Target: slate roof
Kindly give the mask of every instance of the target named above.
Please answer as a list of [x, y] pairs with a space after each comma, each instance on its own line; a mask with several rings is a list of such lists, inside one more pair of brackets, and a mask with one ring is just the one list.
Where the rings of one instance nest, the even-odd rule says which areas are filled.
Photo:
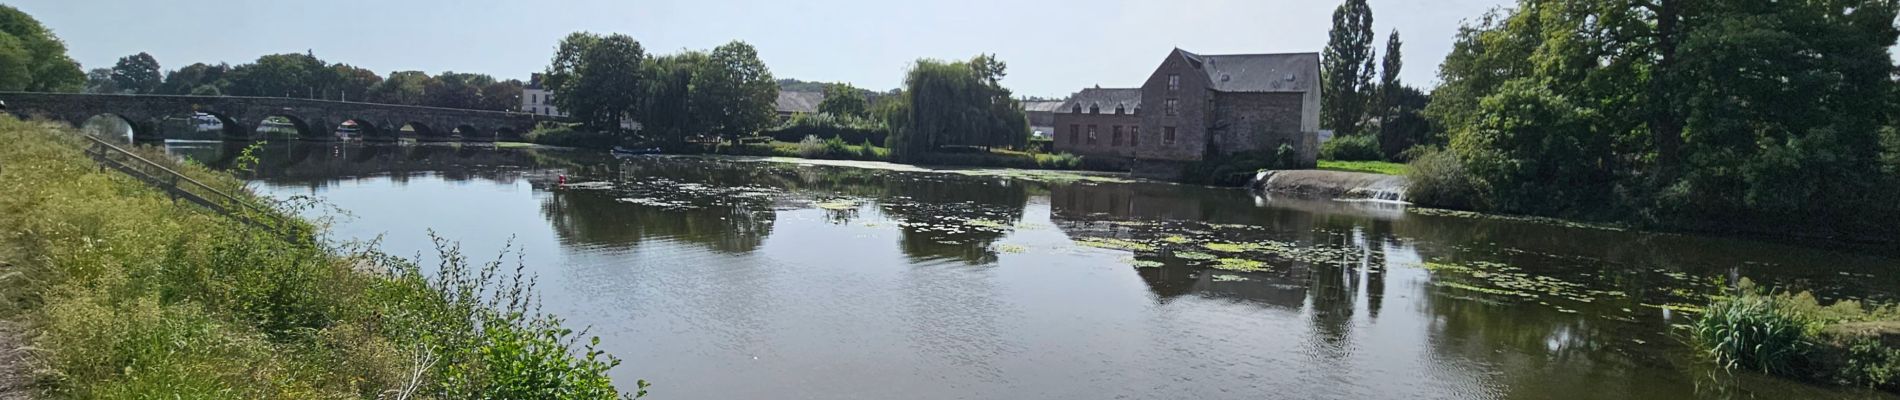
[[1032, 101], [1023, 103], [1026, 112], [1055, 112], [1064, 105], [1067, 101]]
[[1059, 106], [1054, 112], [1064, 114], [1073, 112], [1076, 105], [1080, 105], [1083, 113], [1088, 113], [1091, 106], [1099, 106], [1101, 114], [1113, 114], [1118, 105], [1123, 105], [1127, 114], [1135, 114], [1141, 106], [1142, 98], [1142, 88], [1089, 88], [1072, 95], [1070, 99]]
[[1202, 55], [1180, 50], [1181, 54], [1200, 69], [1208, 74], [1213, 90], [1227, 92], [1305, 92], [1318, 90], [1320, 54], [1314, 53], [1254, 54], [1232, 55]]
[[802, 92], [780, 91], [775, 106], [776, 111], [780, 113], [791, 114], [801, 113], [814, 114], [818, 112], [818, 107], [825, 97], [822, 92]]

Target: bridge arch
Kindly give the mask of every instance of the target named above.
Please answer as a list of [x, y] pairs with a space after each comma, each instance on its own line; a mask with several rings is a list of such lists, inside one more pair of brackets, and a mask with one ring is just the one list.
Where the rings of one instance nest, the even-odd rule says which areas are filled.
[[346, 118], [333, 128], [335, 131], [347, 134], [349, 139], [368, 141], [397, 141], [395, 134], [372, 120], [361, 118]]
[[145, 123], [117, 113], [101, 113], [82, 118], [74, 122], [74, 127], [88, 135], [102, 138], [111, 139], [126, 143], [140, 142], [157, 140], [162, 141], [162, 136], [158, 136], [154, 124]]
[[451, 132], [436, 129], [423, 122], [412, 121], [405, 124], [404, 127], [415, 135], [415, 139], [420, 142], [439, 142], [451, 140]]
[[[286, 113], [268, 113], [259, 118], [251, 132], [266, 139], [285, 139], [289, 140], [310, 138], [314, 138], [321, 134], [301, 117], [297, 115]], [[287, 126], [281, 125], [273, 121], [273, 118], [282, 119]], [[290, 132], [285, 132], [286, 128]]]

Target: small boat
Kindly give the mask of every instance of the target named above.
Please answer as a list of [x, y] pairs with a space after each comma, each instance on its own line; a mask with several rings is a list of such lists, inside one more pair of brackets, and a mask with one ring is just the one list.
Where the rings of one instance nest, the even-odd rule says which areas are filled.
[[662, 152], [662, 149], [658, 148], [639, 148], [631, 149], [619, 146], [616, 146], [611, 150], [614, 155], [637, 155], [658, 154]]

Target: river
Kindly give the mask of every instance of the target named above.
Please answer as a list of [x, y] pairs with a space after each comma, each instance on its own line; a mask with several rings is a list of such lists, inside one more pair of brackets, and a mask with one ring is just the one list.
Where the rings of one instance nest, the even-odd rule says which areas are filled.
[[[262, 148], [251, 186], [272, 197], [321, 199], [308, 215], [333, 219], [332, 240], [379, 239], [383, 251], [429, 260], [435, 253], [429, 231], [457, 242], [476, 259], [520, 263], [537, 277], [545, 309], [603, 339], [604, 350], [626, 361], [612, 373], [622, 385], [646, 378], [658, 399], [862, 399], [1127, 398], [1682, 399], [1687, 398], [1898, 399], [1880, 392], [1820, 387], [1745, 372], [1725, 373], [1700, 362], [1672, 325], [1689, 323], [1683, 311], [1741, 278], [1776, 287], [1812, 290], [1821, 298], [1894, 301], [1900, 287], [1900, 257], [1890, 254], [1423, 211], [1393, 205], [1279, 198], [1235, 190], [1058, 174], [812, 165], [746, 159], [648, 156], [624, 159], [574, 150], [296, 143]], [[226, 169], [238, 161], [239, 146], [171, 141], [171, 152]], [[561, 174], [577, 185], [558, 188]]]

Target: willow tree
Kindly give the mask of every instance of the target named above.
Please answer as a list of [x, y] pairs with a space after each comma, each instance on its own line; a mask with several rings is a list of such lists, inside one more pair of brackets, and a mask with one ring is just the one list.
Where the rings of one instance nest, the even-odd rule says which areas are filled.
[[1006, 64], [990, 55], [980, 55], [968, 61], [950, 62], [928, 59], [918, 60], [907, 75], [904, 88], [888, 112], [882, 112], [891, 128], [890, 146], [899, 158], [913, 157], [938, 151], [946, 147], [972, 147], [977, 148], [1016, 147], [1026, 144], [1029, 134], [1026, 115], [1020, 104], [1000, 82], [1006, 74]]

